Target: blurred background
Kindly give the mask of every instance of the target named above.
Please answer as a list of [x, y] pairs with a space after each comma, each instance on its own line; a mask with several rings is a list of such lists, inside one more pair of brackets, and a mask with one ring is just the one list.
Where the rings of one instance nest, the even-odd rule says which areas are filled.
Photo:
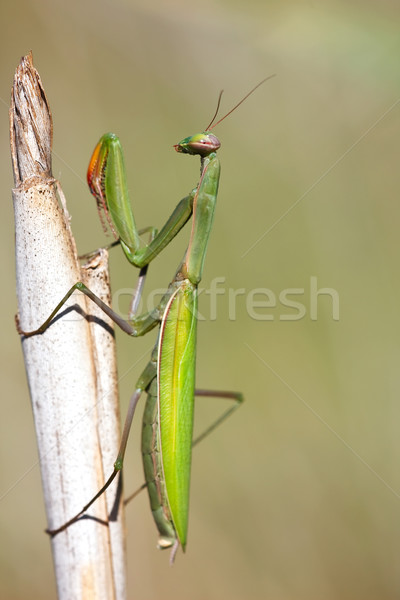
[[[22, 1], [2, 4], [0, 99], [0, 176], [4, 213], [0, 222], [3, 293], [1, 298], [0, 539], [0, 597], [10, 600], [56, 597], [49, 540], [43, 532], [46, 525], [32, 418], [19, 338], [13, 325], [16, 308], [13, 245], [12, 177], [8, 141], [8, 106], [13, 74], [21, 56], [31, 49], [51, 106], [54, 122], [54, 175], [61, 180], [72, 218], [72, 225], [81, 254], [107, 243], [85, 183], [86, 166], [100, 134], [112, 130], [120, 136], [125, 150], [131, 196], [139, 226], [162, 224], [178, 201], [198, 182], [198, 159], [177, 155], [170, 146], [207, 125], [214, 111], [219, 89], [224, 88], [222, 112], [229, 110], [256, 82], [273, 73], [277, 74], [214, 131], [221, 139], [222, 176], [216, 217], [202, 284], [207, 289], [216, 278], [224, 278], [213, 308], [208, 294], [201, 295], [197, 378], [199, 387], [241, 390], [247, 399], [241, 410], [194, 451], [189, 540], [186, 556], [179, 554], [172, 570], [167, 555], [156, 550], [156, 533], [144, 494], [127, 509], [129, 597], [176, 599], [386, 599], [399, 597], [398, 558], [400, 549], [399, 404], [400, 381], [399, 250], [399, 142], [400, 138], [399, 3], [392, 1], [205, 1], [200, 3], [133, 0], [72, 2]], [[155, 336], [133, 340], [117, 334], [122, 414]], [[151, 267], [147, 290], [164, 287], [175, 272], [189, 235], [186, 229]], [[138, 419], [130, 442], [125, 467], [125, 488], [129, 492], [142, 483]], [[136, 274], [116, 248], [111, 261], [113, 290], [132, 287]], [[202, 430], [225, 406], [223, 402], [201, 399], [196, 410], [196, 430]], [[288, 300], [301, 303], [301, 309], [288, 306]]]

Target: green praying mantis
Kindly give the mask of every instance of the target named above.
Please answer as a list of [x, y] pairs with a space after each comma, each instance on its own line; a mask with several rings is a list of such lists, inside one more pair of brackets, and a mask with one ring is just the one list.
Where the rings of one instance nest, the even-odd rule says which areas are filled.
[[[186, 138], [174, 146], [178, 153], [200, 156], [201, 166], [199, 184], [181, 200], [160, 231], [153, 227], [137, 230], [128, 194], [123, 154], [119, 139], [112, 132], [102, 136], [93, 153], [87, 172], [88, 185], [97, 202], [99, 213], [103, 214], [129, 262], [140, 270], [138, 282], [131, 301], [128, 319], [124, 320], [82, 283], [78, 282], [71, 288], [42, 325], [33, 331], [24, 331], [18, 326], [19, 333], [26, 337], [43, 333], [61, 308], [75, 290], [79, 290], [91, 299], [125, 332], [134, 337], [141, 336], [159, 325], [159, 332], [150, 360], [138, 380], [130, 402], [119, 449], [113, 472], [101, 490], [72, 518], [57, 529], [47, 530], [50, 535], [56, 535], [78, 520], [107, 488], [122, 468], [129, 433], [136, 406], [144, 391], [147, 395], [142, 428], [142, 450], [145, 480], [152, 512], [159, 533], [158, 548], [171, 548], [171, 564], [179, 547], [185, 552], [187, 541], [191, 460], [192, 448], [231, 414], [244, 401], [241, 393], [195, 389], [195, 368], [198, 290], [214, 216], [220, 175], [220, 163], [216, 153], [221, 144], [211, 130], [229, 115], [269, 77], [256, 86], [223, 117], [214, 123], [218, 113], [222, 92], [219, 97], [215, 115], [205, 131]], [[192, 225], [188, 246], [182, 261], [158, 306], [145, 314], [137, 315], [148, 266], [174, 238], [191, 217]], [[204, 432], [193, 442], [194, 399], [196, 395], [231, 399], [235, 402]], [[140, 238], [146, 232], [150, 237], [149, 243], [142, 248]]]

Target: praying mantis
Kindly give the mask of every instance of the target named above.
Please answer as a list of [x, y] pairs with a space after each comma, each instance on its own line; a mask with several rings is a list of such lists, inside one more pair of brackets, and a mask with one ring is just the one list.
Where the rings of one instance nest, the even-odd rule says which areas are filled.
[[[133, 337], [142, 336], [159, 325], [157, 340], [148, 363], [138, 380], [130, 402], [119, 449], [113, 472], [101, 490], [72, 518], [57, 529], [47, 530], [50, 535], [56, 535], [77, 521], [107, 488], [122, 468], [128, 437], [136, 406], [144, 391], [147, 395], [142, 428], [142, 451], [145, 479], [153, 515], [159, 533], [158, 548], [171, 548], [171, 564], [179, 547], [185, 552], [187, 541], [191, 461], [192, 448], [231, 414], [244, 401], [241, 392], [195, 390], [195, 368], [198, 290], [214, 216], [220, 175], [220, 164], [217, 153], [221, 143], [211, 130], [229, 115], [269, 77], [255, 86], [238, 104], [214, 124], [218, 112], [222, 91], [219, 97], [215, 115], [205, 131], [186, 138], [174, 146], [178, 153], [201, 156], [200, 180], [196, 187], [180, 201], [160, 231], [153, 227], [137, 230], [128, 194], [123, 154], [119, 138], [111, 133], [103, 135], [94, 151], [88, 167], [87, 179], [90, 190], [96, 200], [100, 215], [104, 214], [107, 222], [129, 262], [140, 270], [138, 281], [130, 306], [128, 320], [123, 319], [81, 282], [77, 282], [67, 293], [40, 327], [31, 331], [24, 331], [17, 325], [19, 334], [28, 337], [43, 333], [70, 296], [78, 289], [99, 306], [123, 331]], [[153, 310], [141, 315], [137, 315], [148, 266], [176, 236], [192, 216], [192, 227], [186, 252], [159, 304]], [[235, 402], [193, 442], [194, 399], [196, 395], [231, 399]], [[149, 243], [141, 248], [140, 236], [147, 232], [150, 237]]]

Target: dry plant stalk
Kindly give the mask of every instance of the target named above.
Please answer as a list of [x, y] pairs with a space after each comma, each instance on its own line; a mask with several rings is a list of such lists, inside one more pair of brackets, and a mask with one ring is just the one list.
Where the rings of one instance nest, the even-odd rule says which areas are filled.
[[[103, 314], [96, 314], [97, 308], [79, 292], [73, 294], [67, 306], [43, 334], [21, 339], [31, 398], [38, 444], [48, 528], [57, 528], [78, 512], [101, 486], [112, 471], [113, 463], [118, 451], [119, 423], [113, 326]], [[36, 329], [48, 316], [70, 287], [78, 281], [83, 281], [106, 301], [110, 301], [107, 254], [103, 250], [81, 271], [67, 213], [59, 185], [51, 174], [52, 117], [42, 84], [30, 54], [22, 58], [15, 73], [10, 112], [11, 149], [15, 184], [13, 192], [16, 234], [17, 291], [20, 323], [23, 330]], [[93, 505], [89, 512], [94, 518], [84, 518], [51, 539], [58, 593], [60, 600], [84, 598], [104, 600], [125, 598], [125, 566], [121, 496], [117, 479], [114, 486]], [[107, 524], [110, 513], [118, 517]], [[89, 320], [81, 315], [91, 315]]]

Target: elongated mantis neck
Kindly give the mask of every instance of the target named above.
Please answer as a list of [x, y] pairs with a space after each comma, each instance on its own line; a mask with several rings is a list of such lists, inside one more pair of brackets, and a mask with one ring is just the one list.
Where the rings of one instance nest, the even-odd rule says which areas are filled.
[[[200, 177], [202, 177], [204, 171], [205, 165], [205, 160], [209, 158], [210, 157], [200, 157]], [[214, 152], [213, 154], [215, 154]]]
[[206, 156], [200, 156], [200, 175], [202, 178], [205, 169], [211, 161], [213, 159], [217, 156], [216, 150], [215, 151]]
[[201, 158], [201, 173], [200, 180], [193, 205], [193, 217], [191, 234], [185, 258], [182, 267], [181, 274], [197, 286], [201, 279], [205, 257], [214, 216], [220, 173], [220, 164], [216, 152], [212, 152], [207, 156]]

